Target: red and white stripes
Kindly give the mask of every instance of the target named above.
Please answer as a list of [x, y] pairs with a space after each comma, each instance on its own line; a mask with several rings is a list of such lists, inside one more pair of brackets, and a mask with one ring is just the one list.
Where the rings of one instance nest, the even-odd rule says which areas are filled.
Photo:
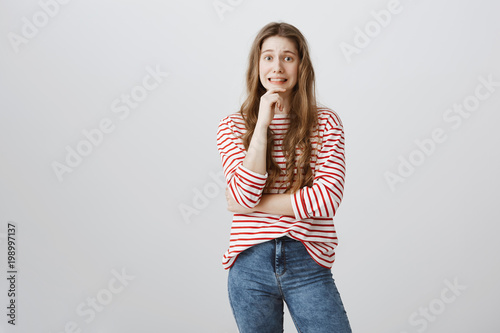
[[[326, 108], [318, 108], [318, 124], [311, 137], [312, 148], [311, 165], [314, 175], [313, 186], [304, 187], [290, 196], [295, 216], [276, 215], [257, 212], [249, 214], [234, 214], [230, 235], [229, 247], [222, 259], [224, 268], [229, 269], [242, 251], [254, 245], [286, 235], [302, 242], [313, 259], [321, 266], [331, 268], [335, 258], [335, 248], [338, 243], [333, 218], [341, 202], [343, 193], [345, 174], [344, 135], [342, 123], [339, 117], [333, 110]], [[225, 177], [232, 196], [241, 205], [248, 208], [254, 208], [260, 200], [266, 183], [267, 175], [260, 175], [244, 167], [242, 163], [246, 153], [241, 137], [246, 130], [241, 114], [236, 113], [223, 118], [220, 122], [217, 135], [217, 144], [221, 156]], [[270, 127], [274, 134], [274, 144], [273, 157], [284, 171], [286, 161], [281, 145], [290, 122], [288, 115], [275, 115]], [[284, 174], [268, 193], [283, 193], [287, 185]], [[297, 156], [301, 151], [297, 150]]]

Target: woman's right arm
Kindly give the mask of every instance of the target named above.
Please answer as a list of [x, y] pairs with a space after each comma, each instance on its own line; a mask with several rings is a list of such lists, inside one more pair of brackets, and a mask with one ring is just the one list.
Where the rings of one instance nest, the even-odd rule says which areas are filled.
[[250, 143], [246, 153], [241, 147], [233, 131], [232, 122], [229, 118], [224, 119], [219, 125], [217, 136], [217, 144], [219, 152], [221, 156], [226, 181], [228, 185], [229, 195], [235, 200], [237, 204], [245, 208], [251, 209], [258, 204], [262, 196], [262, 192], [265, 186], [267, 178], [266, 161], [267, 137], [267, 129], [274, 116], [274, 108], [283, 109], [283, 101], [277, 92], [284, 92], [284, 89], [274, 89], [269, 91], [261, 97], [258, 120]]
[[278, 88], [269, 90], [262, 96], [260, 101], [258, 118], [251, 141], [247, 150], [246, 156], [243, 162], [243, 166], [250, 170], [251, 170], [264, 176], [267, 172], [266, 168], [267, 138], [267, 130], [274, 116], [275, 108], [282, 110], [283, 108], [283, 101], [278, 92], [285, 92], [287, 89]]

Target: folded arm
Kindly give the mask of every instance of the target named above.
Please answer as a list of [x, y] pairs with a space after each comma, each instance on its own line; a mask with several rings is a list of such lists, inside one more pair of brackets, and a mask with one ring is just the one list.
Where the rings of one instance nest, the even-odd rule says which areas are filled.
[[226, 191], [226, 197], [228, 205], [228, 210], [234, 213], [249, 214], [255, 212], [260, 212], [277, 215], [285, 215], [294, 217], [295, 216], [292, 205], [291, 196], [290, 194], [263, 194], [259, 203], [255, 207], [251, 208], [244, 207], [238, 204], [231, 195], [228, 188]]
[[317, 170], [311, 187], [305, 186], [298, 191], [292, 194], [265, 194], [261, 195], [260, 200], [254, 207], [242, 207], [227, 192], [228, 210], [234, 213], [248, 214], [254, 212], [260, 212], [278, 215], [292, 216], [299, 220], [317, 217], [333, 217], [338, 209], [343, 196], [345, 173], [344, 138], [344, 134], [342, 124], [338, 118], [333, 117], [326, 123], [321, 149], [317, 157]]

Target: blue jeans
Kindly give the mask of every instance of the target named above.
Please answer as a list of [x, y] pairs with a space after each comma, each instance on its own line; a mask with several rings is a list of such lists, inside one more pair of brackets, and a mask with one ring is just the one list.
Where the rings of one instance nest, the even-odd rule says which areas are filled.
[[286, 236], [255, 245], [240, 253], [228, 274], [228, 288], [230, 304], [240, 333], [274, 333], [283, 332], [283, 303], [285, 301], [298, 333], [351, 333], [349, 321], [330, 269], [318, 265], [307, 252], [302, 243], [289, 237]]

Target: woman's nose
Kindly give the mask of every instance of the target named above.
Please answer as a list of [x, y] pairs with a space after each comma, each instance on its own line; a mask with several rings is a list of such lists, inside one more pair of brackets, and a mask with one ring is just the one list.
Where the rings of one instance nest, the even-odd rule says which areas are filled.
[[279, 61], [275, 62], [274, 67], [273, 73], [274, 72], [282, 72], [282, 68], [281, 63], [282, 62]]

